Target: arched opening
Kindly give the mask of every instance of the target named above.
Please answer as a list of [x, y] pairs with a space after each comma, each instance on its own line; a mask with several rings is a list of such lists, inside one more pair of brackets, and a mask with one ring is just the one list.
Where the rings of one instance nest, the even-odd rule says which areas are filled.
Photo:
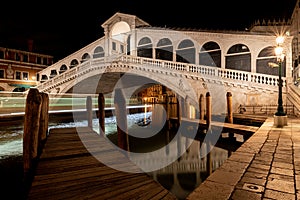
[[137, 56], [142, 57], [150, 58], [154, 57], [152, 55], [152, 48], [153, 46], [151, 41], [150, 38], [146, 37], [145, 37], [141, 39], [138, 44], [137, 51]]
[[88, 53], [84, 53], [81, 59], [81, 63], [88, 61], [90, 59], [90, 55]]
[[173, 46], [171, 40], [167, 38], [162, 38], [164, 39], [160, 39], [155, 50], [155, 58], [158, 59], [167, 60], [172, 61], [173, 59]]
[[76, 67], [79, 63], [80, 62], [76, 59], [73, 59], [70, 64], [70, 69]]
[[59, 73], [60, 74], [66, 71], [67, 71], [68, 68], [67, 67], [64, 63], [60, 68]]
[[190, 63], [195, 64], [195, 49], [194, 44], [191, 40], [187, 39], [186, 39], [181, 42], [180, 43], [176, 52], [176, 62]]
[[102, 46], [97, 46], [95, 49], [93, 54], [93, 58], [99, 58], [104, 57], [104, 50]]
[[[277, 62], [277, 58], [275, 54], [275, 47], [271, 46], [269, 46], [260, 51], [260, 52], [256, 61], [256, 72], [265, 74], [278, 76], [278, 68], [276, 67], [271, 67], [270, 68], [269, 63], [273, 63], [276, 64]], [[282, 63], [282, 76], [285, 77], [286, 75], [286, 68], [285, 59]]]
[[202, 65], [217, 67], [221, 68], [221, 50], [219, 45], [215, 42], [207, 42], [201, 47], [199, 55], [199, 64]]
[[226, 58], [225, 68], [228, 69], [240, 70], [250, 72], [251, 70], [251, 54], [248, 47], [246, 45], [242, 44], [237, 44], [233, 46], [228, 50], [225, 60]]
[[123, 21], [119, 21], [121, 22], [117, 22], [112, 28], [111, 35], [113, 39], [119, 41], [123, 43], [125, 43], [127, 37], [126, 33], [130, 32], [130, 26], [128, 25], [129, 24]]

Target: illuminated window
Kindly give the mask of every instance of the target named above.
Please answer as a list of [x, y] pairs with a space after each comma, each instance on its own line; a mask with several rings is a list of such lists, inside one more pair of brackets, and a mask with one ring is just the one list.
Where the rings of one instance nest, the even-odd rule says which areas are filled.
[[24, 72], [22, 73], [23, 77], [23, 80], [28, 80], [28, 76], [29, 76], [28, 72]]

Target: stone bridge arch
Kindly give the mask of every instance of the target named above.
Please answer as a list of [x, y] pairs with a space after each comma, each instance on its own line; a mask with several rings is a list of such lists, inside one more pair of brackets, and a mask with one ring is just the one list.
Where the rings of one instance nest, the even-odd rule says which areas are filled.
[[[172, 90], [175, 93], [183, 98], [192, 102], [197, 102], [197, 90], [204, 89], [203, 85], [199, 83], [199, 89], [194, 89], [188, 80], [187, 80], [182, 76], [177, 74], [173, 74], [157, 73], [156, 71], [146, 70], [142, 70], [142, 74], [140, 70], [131, 70], [129, 67], [124, 68], [120, 66], [114, 65], [103, 70], [95, 71], [90, 71], [84, 74], [79, 74], [73, 79], [61, 85], [55, 89], [61, 93], [69, 93], [73, 92], [77, 93], [89, 93], [96, 94], [100, 92], [105, 93], [112, 93], [114, 88], [121, 88], [142, 87], [147, 84], [160, 84], [165, 86]], [[102, 89], [104, 83], [110, 88]], [[86, 90], [84, 89], [86, 86]]]

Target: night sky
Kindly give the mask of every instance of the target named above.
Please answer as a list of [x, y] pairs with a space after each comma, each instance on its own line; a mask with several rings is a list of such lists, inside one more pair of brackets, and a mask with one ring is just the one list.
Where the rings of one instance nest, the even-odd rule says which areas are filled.
[[214, 0], [204, 1], [197, 0], [172, 1], [156, 0], [148, 1], [136, 0], [118, 1], [114, 0], [108, 1], [57, 1], [52, 1], [20, 2], [12, 1], [7, 1], [1, 2], [0, 23], [0, 46], [22, 50], [28, 50], [27, 45], [27, 40], [33, 40], [34, 48], [34, 52], [52, 55], [56, 61], [65, 57], [103, 36], [103, 31], [101, 24], [117, 12], [121, 12], [135, 15], [155, 27], [175, 27], [218, 30], [243, 30], [249, 27], [255, 20], [262, 19], [281, 19], [290, 17], [297, 0], [230, 0], [224, 1]]

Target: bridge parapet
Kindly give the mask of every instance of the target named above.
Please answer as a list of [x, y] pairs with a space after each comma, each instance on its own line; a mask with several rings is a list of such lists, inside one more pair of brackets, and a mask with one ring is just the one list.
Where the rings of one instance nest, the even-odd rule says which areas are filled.
[[[169, 69], [173, 71], [179, 71], [186, 72], [190, 74], [197, 74], [204, 75], [212, 77], [216, 77], [234, 80], [237, 81], [242, 81], [249, 82], [266, 85], [267, 86], [271, 86], [273, 89], [275, 85], [275, 90], [277, 90], [278, 82], [278, 77], [276, 76], [258, 73], [249, 72], [229, 69], [223, 69], [215, 67], [201, 65], [197, 65], [188, 63], [173, 62], [173, 61], [158, 60], [149, 58], [136, 57], [132, 56], [122, 56], [121, 61], [129, 63], [134, 63], [144, 65], [142, 64], [146, 64], [166, 69]], [[285, 76], [283, 79], [283, 88], [287, 85]]]
[[[187, 78], [196, 78], [197, 80], [200, 78], [204, 80], [219, 82], [220, 79], [223, 85], [225, 81], [230, 84], [242, 84], [254, 87], [261, 88], [273, 91], [278, 91], [278, 77], [270, 75], [236, 70], [219, 68], [215, 67], [185, 63], [161, 60], [148, 58], [125, 55], [117, 55], [113, 56], [93, 59], [84, 62], [73, 68], [68, 70], [63, 73], [58, 75], [51, 79], [39, 84], [37, 88], [42, 91], [46, 91], [52, 88], [62, 84], [95, 70], [99, 70], [99, 65], [106, 68], [110, 67], [119, 68], [122, 72], [124, 65], [129, 66], [139, 66], [131, 69], [138, 71], [136, 73], [140, 70], [151, 69], [155, 73], [159, 73], [162, 71], [173, 73], [180, 74]], [[284, 76], [283, 81], [283, 87], [286, 87], [286, 79]], [[154, 71], [159, 69], [159, 71]]]

